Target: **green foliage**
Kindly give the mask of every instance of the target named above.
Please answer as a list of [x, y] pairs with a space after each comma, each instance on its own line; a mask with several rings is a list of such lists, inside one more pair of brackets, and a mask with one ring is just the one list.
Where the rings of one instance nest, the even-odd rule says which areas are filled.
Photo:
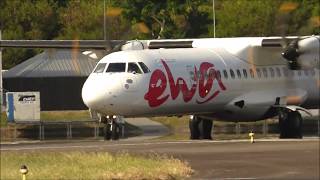
[[209, 23], [209, 19], [208, 12], [200, 8], [202, 4], [207, 4], [207, 1], [193, 0], [182, 0], [178, 1], [174, 0], [157, 1], [153, 0], [125, 0], [120, 5], [124, 10], [124, 14], [125, 18], [129, 19], [132, 25], [140, 23], [144, 23], [148, 29], [147, 31], [143, 32], [139, 31], [139, 29], [136, 30], [136, 34], [137, 38], [181, 38], [198, 37], [202, 34], [207, 33], [207, 24]]
[[[34, 1], [28, 0], [24, 1], [14, 0], [1, 0], [0, 22], [2, 31], [2, 39], [51, 39], [56, 36], [59, 29], [57, 25], [57, 16], [56, 11], [57, 7], [55, 2], [51, 0]], [[17, 49], [6, 49], [3, 54], [3, 63], [4, 69], [9, 68], [21, 62], [26, 58], [32, 57], [36, 54], [36, 50], [29, 50], [25, 49], [21, 50]]]
[[[124, 0], [120, 1], [116, 0], [39, 0], [0, 0], [0, 22], [3, 39], [117, 39], [129, 39], [183, 38], [213, 37], [213, 11], [212, 0]], [[267, 0], [215, 0], [216, 30], [216, 37], [262, 36], [303, 35], [320, 34], [320, 3], [316, 0]], [[40, 50], [14, 49], [5, 49], [3, 55], [3, 63], [4, 69], [10, 68], [26, 59], [35, 55]], [[106, 20], [104, 21], [104, 1], [106, 4]], [[104, 36], [104, 23], [106, 24], [106, 36]]]
[[[319, 34], [320, 22], [320, 13], [319, 9], [320, 3], [316, 0], [305, 0], [285, 1], [271, 0], [267, 1], [261, 0], [228, 0], [219, 2], [216, 12], [217, 20], [217, 24], [216, 28], [218, 37], [223, 37], [254, 36], [273, 36], [296, 35], [304, 35]], [[289, 8], [291, 10], [283, 10], [282, 6]], [[212, 29], [210, 33], [212, 36]]]

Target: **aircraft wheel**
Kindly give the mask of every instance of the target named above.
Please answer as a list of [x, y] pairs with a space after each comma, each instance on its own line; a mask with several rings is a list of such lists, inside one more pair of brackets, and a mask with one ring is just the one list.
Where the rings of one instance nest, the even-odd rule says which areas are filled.
[[111, 124], [110, 123], [106, 123], [105, 126], [105, 138], [103, 139], [107, 140], [110, 140], [111, 138]]
[[205, 139], [212, 140], [212, 138], [211, 134], [213, 125], [213, 121], [208, 119], [203, 119], [202, 117], [202, 120], [200, 124], [201, 124], [201, 129], [200, 127], [201, 131], [202, 139]]
[[292, 124], [292, 129], [293, 135], [292, 133], [293, 138], [300, 138], [300, 140], [303, 136], [302, 130], [303, 122], [301, 114], [299, 112], [295, 111], [290, 114], [291, 117], [289, 117], [293, 120], [291, 120]]
[[199, 124], [201, 120], [199, 117], [195, 116], [191, 116], [189, 122], [190, 135], [190, 139], [196, 140], [194, 139], [200, 139], [200, 133]]
[[287, 114], [283, 116], [280, 112], [279, 115], [279, 120], [280, 134], [280, 138], [301, 138], [303, 137], [302, 132], [302, 117], [300, 113], [296, 111], [292, 111], [294, 112], [287, 112]]
[[119, 133], [120, 135], [119, 128], [118, 122], [117, 124], [114, 120], [112, 123], [112, 140], [118, 140], [119, 138]]

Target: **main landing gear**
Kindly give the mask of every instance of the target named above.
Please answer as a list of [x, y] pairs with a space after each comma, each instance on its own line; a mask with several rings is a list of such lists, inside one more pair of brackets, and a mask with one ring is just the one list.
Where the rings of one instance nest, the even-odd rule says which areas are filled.
[[108, 116], [104, 117], [105, 116], [101, 117], [101, 122], [104, 123], [104, 139], [107, 140], [118, 140], [122, 131], [122, 126], [120, 124], [117, 116]]
[[303, 137], [302, 128], [303, 123], [301, 114], [297, 111], [293, 111], [286, 109], [282, 109], [280, 110], [279, 111], [279, 124], [280, 134], [280, 138], [301, 138]]
[[189, 123], [190, 135], [190, 139], [194, 139], [192, 140], [199, 139], [207, 139], [212, 140], [212, 139], [211, 133], [213, 125], [213, 121], [211, 120], [206, 119], [199, 116], [191, 115], [190, 118]]

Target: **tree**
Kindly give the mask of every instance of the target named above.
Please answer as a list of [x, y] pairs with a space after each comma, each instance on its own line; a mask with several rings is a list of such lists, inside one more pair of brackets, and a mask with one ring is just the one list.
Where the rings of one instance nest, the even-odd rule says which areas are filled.
[[191, 37], [195, 38], [207, 33], [207, 25], [210, 20], [206, 11], [200, 11], [203, 9], [197, 8], [203, 4], [208, 3], [207, 1], [195, 0], [178, 0], [180, 1], [172, 0], [159, 1], [153, 0], [126, 0], [119, 4], [124, 10], [124, 16], [130, 21], [133, 28], [136, 32], [136, 37], [141, 39], [150, 38], [187, 38]]
[[285, 1], [271, 0], [267, 1], [261, 0], [227, 0], [223, 1], [219, 1], [216, 12], [217, 22], [217, 37], [228, 37], [251, 36], [276, 36], [299, 35], [319, 34], [320, 17], [319, 4], [318, 0], [295, 0]]
[[59, 23], [61, 27], [61, 30], [58, 37], [60, 39], [84, 39], [82, 40], [91, 39], [104, 39], [104, 12], [106, 13], [106, 31], [107, 39], [123, 39], [128, 37], [128, 31], [129, 27], [125, 19], [120, 16], [122, 10], [118, 8], [113, 7], [114, 2], [107, 1], [106, 6], [106, 10], [104, 11], [104, 5], [104, 1], [99, 0], [93, 1], [85, 1], [69, 1], [66, 7], [61, 7], [59, 11]]
[[[53, 1], [49, 0], [37, 1], [27, 0], [23, 1], [15, 0], [1, 0], [0, 22], [2, 31], [2, 39], [50, 39], [56, 36], [58, 30], [57, 27], [57, 22], [56, 5]], [[3, 65], [4, 69], [9, 68], [19, 63], [26, 58], [31, 57], [35, 54], [36, 50], [18, 49], [5, 49], [3, 55]]]
[[216, 31], [218, 37], [228, 37], [251, 36], [268, 36], [274, 34], [274, 27], [273, 25], [275, 17], [275, 14], [279, 5], [280, 1], [272, 1], [254, 0], [250, 1], [244, 0], [236, 0], [230, 1], [221, 1], [220, 7], [216, 12], [217, 22]]

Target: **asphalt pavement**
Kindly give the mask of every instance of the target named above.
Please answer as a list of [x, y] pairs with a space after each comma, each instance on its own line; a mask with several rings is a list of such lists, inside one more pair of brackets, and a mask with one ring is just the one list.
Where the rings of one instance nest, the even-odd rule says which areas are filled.
[[1, 152], [6, 151], [24, 152], [35, 151], [40, 151], [44, 152], [49, 151], [106, 151], [112, 153], [122, 152], [124, 151], [132, 154], [145, 155], [149, 153], [154, 153], [165, 154], [182, 160], [188, 162], [195, 171], [191, 179], [315, 179], [319, 180], [319, 138], [310, 138], [312, 139], [294, 140], [261, 139], [252, 144], [247, 140], [211, 141], [162, 141], [156, 140], [136, 141], [132, 142], [126, 141], [88, 141], [78, 142], [74, 141], [68, 142], [31, 143], [5, 144], [1, 144]]
[[249, 140], [203, 141], [205, 140], [187, 141], [165, 141], [155, 139], [169, 133], [169, 129], [159, 123], [143, 118], [131, 118], [125, 120], [131, 124], [140, 127], [143, 132], [142, 136], [125, 139], [118, 141], [107, 141], [99, 140], [91, 141], [87, 140], [83, 141], [38, 141], [34, 142], [30, 141], [22, 142], [5, 143], [1, 142], [0, 152], [8, 151], [21, 152], [42, 151], [40, 152], [55, 151], [83, 151], [87, 152], [96, 151], [106, 151], [111, 153], [126, 152], [139, 155], [145, 155], [151, 153], [156, 153], [168, 155], [182, 160], [188, 162], [194, 171], [193, 176], [189, 179], [287, 179], [320, 179], [319, 170], [320, 143], [319, 138], [308, 138], [295, 140], [261, 139], [256, 140], [256, 143], [251, 144]]

